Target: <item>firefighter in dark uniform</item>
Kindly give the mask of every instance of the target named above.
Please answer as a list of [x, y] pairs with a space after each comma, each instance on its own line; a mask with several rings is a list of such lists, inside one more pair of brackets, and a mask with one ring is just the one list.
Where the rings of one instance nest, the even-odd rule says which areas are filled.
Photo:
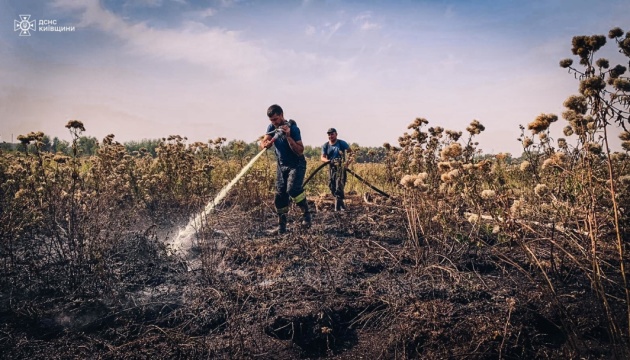
[[285, 120], [282, 108], [278, 105], [271, 105], [266, 112], [271, 123], [267, 128], [266, 134], [261, 142], [261, 148], [269, 148], [275, 145], [275, 152], [277, 160], [276, 192], [274, 201], [278, 217], [278, 227], [271, 232], [281, 234], [287, 232], [287, 216], [291, 199], [303, 212], [303, 218], [302, 225], [308, 228], [311, 224], [311, 215], [308, 205], [305, 192], [302, 186], [306, 171], [306, 160], [303, 154], [304, 146], [302, 142], [300, 130], [294, 120]]
[[329, 162], [329, 188], [332, 194], [335, 198], [335, 211], [341, 211], [345, 210], [344, 197], [344, 189], [347, 175], [346, 170], [347, 166], [351, 163], [351, 156], [346, 156], [346, 154], [350, 155], [352, 151], [350, 147], [346, 141], [337, 138], [337, 132], [335, 128], [331, 128], [327, 130], [328, 140], [322, 147], [321, 162]]

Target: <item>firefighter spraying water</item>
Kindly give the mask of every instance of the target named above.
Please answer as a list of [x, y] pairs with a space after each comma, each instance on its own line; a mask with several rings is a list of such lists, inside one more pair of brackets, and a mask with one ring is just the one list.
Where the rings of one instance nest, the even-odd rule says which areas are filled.
[[279, 227], [269, 233], [274, 234], [281, 234], [285, 232], [287, 222], [286, 215], [289, 209], [289, 199], [293, 200], [303, 211], [304, 215], [303, 225], [310, 226], [311, 216], [303, 187], [303, 182], [306, 169], [306, 161], [303, 154], [304, 147], [302, 143], [300, 131], [294, 120], [285, 121], [282, 109], [277, 105], [272, 105], [268, 110], [267, 114], [271, 122], [261, 142], [261, 150], [237, 175], [232, 181], [222, 188], [212, 201], [207, 204], [204, 210], [191, 219], [184, 229], [180, 230], [168, 243], [171, 247], [173, 254], [186, 255], [193, 246], [196, 234], [203, 224], [204, 220], [225, 197], [234, 186], [247, 172], [267, 149], [274, 145], [278, 163], [275, 200], [274, 201], [279, 218]]
[[[304, 146], [302, 142], [301, 131], [294, 120], [285, 120], [283, 109], [278, 105], [274, 104], [268, 108], [267, 113], [270, 123], [267, 128], [267, 133], [261, 143], [261, 147], [266, 149], [274, 145], [277, 162], [276, 185], [274, 203], [278, 217], [278, 226], [274, 229], [270, 230], [268, 234], [282, 234], [287, 232], [287, 215], [291, 200], [303, 211], [302, 227], [311, 227], [311, 215], [303, 186], [306, 169], [306, 160], [304, 156]], [[274, 131], [274, 136], [270, 135]]]
[[[301, 133], [294, 120], [285, 120], [282, 109], [277, 105], [273, 105], [266, 111], [270, 121], [265, 134], [260, 144], [261, 151], [250, 160], [241, 170], [234, 179], [222, 188], [211, 202], [210, 201], [202, 211], [191, 219], [186, 226], [166, 243], [171, 246], [172, 253], [186, 257], [194, 244], [197, 232], [203, 225], [205, 219], [226, 196], [236, 184], [251, 168], [267, 149], [274, 145], [277, 162], [276, 183], [274, 202], [278, 216], [278, 226], [267, 233], [271, 235], [279, 235], [287, 232], [287, 215], [291, 200], [303, 211], [302, 227], [311, 227], [311, 215], [303, 186], [326, 164], [320, 166], [304, 181], [306, 170], [306, 160], [303, 154], [304, 148], [301, 139]], [[350, 173], [369, 186], [385, 196], [389, 196], [371, 185], [348, 169], [345, 169]]]

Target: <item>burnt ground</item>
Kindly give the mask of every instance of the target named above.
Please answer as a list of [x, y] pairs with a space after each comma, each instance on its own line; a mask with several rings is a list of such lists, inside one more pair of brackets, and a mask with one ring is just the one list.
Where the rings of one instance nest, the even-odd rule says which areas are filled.
[[[108, 257], [104, 279], [76, 294], [60, 293], [43, 283], [24, 297], [2, 291], [0, 301], [0, 357], [13, 359], [130, 358], [140, 359], [203, 358], [271, 359], [366, 359], [389, 358], [455, 359], [610, 358], [615, 356], [600, 303], [591, 290], [589, 279], [568, 266], [550, 274], [555, 294], [549, 290], [546, 280], [518, 245], [507, 243], [483, 246], [452, 241], [423, 241], [419, 247], [409, 243], [404, 211], [391, 201], [367, 205], [360, 197], [351, 197], [347, 212], [333, 212], [330, 198], [317, 199], [313, 227], [300, 229], [298, 209], [292, 209], [288, 234], [270, 237], [264, 232], [276, 222], [271, 205], [262, 204], [251, 210], [229, 205], [218, 208], [188, 260], [168, 255], [163, 242], [174, 230], [160, 227], [128, 234]], [[61, 281], [53, 276], [48, 281]]]

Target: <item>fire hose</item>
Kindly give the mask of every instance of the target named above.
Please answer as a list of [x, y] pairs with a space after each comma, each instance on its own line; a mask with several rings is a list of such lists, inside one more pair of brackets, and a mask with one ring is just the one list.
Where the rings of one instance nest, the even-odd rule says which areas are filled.
[[378, 193], [382, 195], [387, 198], [391, 198], [392, 197], [383, 191], [375, 187], [369, 183], [364, 179], [357, 174], [350, 170], [351, 169], [346, 169], [346, 171], [350, 173], [352, 175], [357, 179], [364, 183], [364, 184]]
[[[360, 176], [349, 169], [344, 169], [367, 186], [386, 198], [390, 198], [392, 197], [388, 194], [372, 185]], [[317, 174], [325, 165], [330, 165], [330, 161], [323, 163], [316, 168], [307, 178], [303, 183], [303, 187], [313, 178], [315, 174]], [[265, 134], [268, 135], [273, 135], [271, 142], [275, 142], [279, 137], [284, 135], [284, 132], [279, 128], [277, 128]]]
[[[345, 170], [367, 186], [386, 198], [390, 198], [392, 197], [388, 194], [372, 185], [360, 176], [349, 169], [346, 168]], [[316, 173], [320, 171], [323, 167], [330, 164], [330, 162], [324, 162], [315, 169], [308, 177], [303, 183], [303, 187], [313, 178]]]

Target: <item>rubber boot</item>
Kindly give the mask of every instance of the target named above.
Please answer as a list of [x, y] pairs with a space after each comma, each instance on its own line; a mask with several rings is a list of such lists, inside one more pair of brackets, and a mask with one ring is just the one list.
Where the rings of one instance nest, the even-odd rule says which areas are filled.
[[339, 197], [335, 198], [335, 211], [345, 211], [346, 209], [344, 203], [343, 198], [337, 198]]
[[299, 206], [303, 211], [303, 217], [302, 226], [306, 227], [310, 227], [312, 222], [312, 218], [311, 214], [309, 210], [308, 204], [306, 199], [305, 199], [295, 205]]
[[268, 235], [279, 235], [283, 234], [287, 232], [287, 215], [285, 214], [279, 214], [278, 217], [278, 226], [275, 228], [267, 232]]

